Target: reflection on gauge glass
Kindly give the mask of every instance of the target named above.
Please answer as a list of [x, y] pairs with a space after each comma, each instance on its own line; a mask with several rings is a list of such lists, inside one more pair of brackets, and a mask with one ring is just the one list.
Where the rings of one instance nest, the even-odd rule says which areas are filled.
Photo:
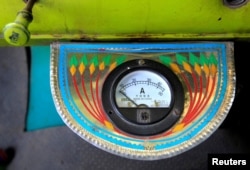
[[147, 70], [139, 70], [130, 73], [123, 77], [119, 82], [116, 88], [115, 95], [116, 103], [118, 107], [123, 108], [167, 108], [170, 106], [172, 97], [171, 96], [171, 92], [169, 84], [167, 80], [161, 76], [154, 72]]

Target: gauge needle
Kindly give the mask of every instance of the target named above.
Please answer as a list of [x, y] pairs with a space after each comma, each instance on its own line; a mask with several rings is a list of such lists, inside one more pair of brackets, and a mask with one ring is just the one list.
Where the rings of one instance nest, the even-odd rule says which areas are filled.
[[121, 89], [119, 92], [123, 95], [130, 101], [135, 105], [137, 106], [135, 107], [139, 107], [139, 105], [134, 102], [136, 101], [133, 100], [125, 94], [125, 91], [124, 93]]

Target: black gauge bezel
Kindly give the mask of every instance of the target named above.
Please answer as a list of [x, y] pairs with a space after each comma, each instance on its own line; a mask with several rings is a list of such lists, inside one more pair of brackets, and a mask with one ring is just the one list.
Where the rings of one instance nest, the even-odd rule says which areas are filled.
[[[156, 135], [165, 131], [172, 127], [179, 119], [183, 111], [184, 107], [184, 90], [182, 84], [177, 76], [169, 68], [162, 64], [156, 61], [148, 59], [134, 59], [136, 60], [131, 60], [124, 63], [115, 68], [107, 77], [103, 85], [102, 92], [102, 101], [103, 107], [106, 113], [115, 126], [116, 126], [123, 131], [134, 135], [147, 136]], [[166, 111], [162, 117], [158, 119], [154, 122], [146, 123], [136, 122], [131, 120], [126, 117], [120, 112], [125, 108], [119, 108], [116, 103], [115, 96], [116, 88], [120, 80], [126, 75], [137, 70], [147, 70], [158, 74], [165, 79], [169, 86], [171, 91], [171, 95], [172, 99], [169, 108], [150, 108], [154, 111]], [[129, 109], [134, 109], [132, 108], [126, 108]]]

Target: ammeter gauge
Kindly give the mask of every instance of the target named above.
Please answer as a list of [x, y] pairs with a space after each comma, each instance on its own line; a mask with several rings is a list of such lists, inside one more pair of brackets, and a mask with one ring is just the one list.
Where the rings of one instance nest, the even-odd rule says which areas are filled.
[[119, 66], [110, 73], [106, 79], [103, 86], [102, 95], [103, 107], [109, 117], [117, 127], [125, 132], [136, 135], [141, 135], [145, 136], [150, 135], [155, 135], [165, 131], [173, 126], [177, 122], [180, 117], [184, 107], [184, 91], [181, 83], [178, 78], [169, 68], [158, 62], [146, 59], [137, 59], [135, 60], [127, 61]]

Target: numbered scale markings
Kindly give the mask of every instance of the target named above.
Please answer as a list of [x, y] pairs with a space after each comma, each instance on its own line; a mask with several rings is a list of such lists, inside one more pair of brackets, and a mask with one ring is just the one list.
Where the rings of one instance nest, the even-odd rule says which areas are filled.
[[161, 133], [169, 128], [179, 119], [184, 107], [184, 93], [182, 85], [176, 75], [169, 69], [163, 65], [152, 60], [144, 60], [139, 59], [133, 60], [124, 63], [111, 72], [104, 83], [102, 99], [105, 111], [107, 112], [110, 118], [116, 126], [127, 133], [139, 135], [153, 135]]

